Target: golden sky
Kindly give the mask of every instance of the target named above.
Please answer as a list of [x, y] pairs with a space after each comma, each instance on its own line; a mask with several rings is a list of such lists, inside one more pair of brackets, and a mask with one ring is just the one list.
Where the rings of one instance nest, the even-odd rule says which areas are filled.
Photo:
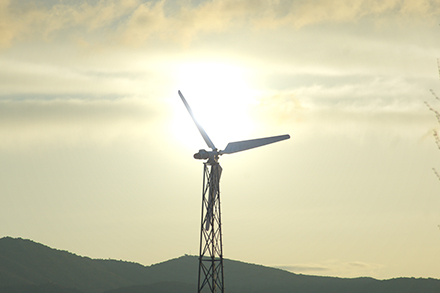
[[369, 276], [380, 279], [403, 276], [440, 278], [440, 182], [432, 171], [433, 166], [440, 169], [440, 153], [431, 134], [439, 125], [435, 116], [425, 105], [424, 100], [440, 111], [440, 104], [428, 90], [440, 93], [440, 84], [437, 60], [440, 55], [440, 1], [415, 0], [407, 1], [343, 1], [226, 0], [198, 1], [91, 0], [77, 1], [37, 0], [0, 0], [0, 206], [1, 235], [28, 238], [54, 247], [95, 258], [112, 258], [138, 262], [147, 265], [183, 255], [198, 254], [203, 162], [192, 159], [192, 154], [206, 147], [176, 92], [181, 90], [213, 141], [221, 150], [227, 142], [290, 133], [290, 140], [257, 149], [222, 157], [223, 172], [221, 186], [224, 254], [226, 258], [284, 268], [297, 273], [346, 277]]

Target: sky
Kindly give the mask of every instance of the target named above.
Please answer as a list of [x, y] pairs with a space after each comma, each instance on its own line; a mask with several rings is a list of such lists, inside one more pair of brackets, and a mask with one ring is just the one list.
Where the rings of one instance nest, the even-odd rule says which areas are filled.
[[198, 255], [199, 243], [203, 161], [193, 160], [193, 153], [207, 147], [177, 94], [180, 89], [215, 145], [221, 150], [228, 142], [284, 134], [292, 136], [289, 140], [240, 153], [221, 156], [222, 171], [221, 186], [224, 258], [281, 268], [301, 274], [347, 277], [367, 276], [380, 279], [399, 277], [440, 277], [440, 182], [432, 168], [440, 169], [440, 151], [432, 135], [440, 126], [432, 109], [440, 111], [440, 103], [429, 90], [440, 96], [438, 59], [440, 55], [440, 0], [341, 0], [337, 1], [233, 0], [194, 1], [94, 0], [69, 1], [65, 0], [0, 0], [0, 237], [9, 236], [30, 239], [55, 248], [94, 258], [119, 259], [149, 265], [187, 254]]

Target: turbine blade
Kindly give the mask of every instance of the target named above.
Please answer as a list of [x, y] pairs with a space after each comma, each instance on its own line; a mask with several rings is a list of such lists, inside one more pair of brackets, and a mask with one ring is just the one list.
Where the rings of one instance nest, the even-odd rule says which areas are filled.
[[192, 110], [182, 94], [179, 89], [178, 93], [184, 104], [197, 127], [203, 138], [208, 146], [209, 147], [213, 150], [217, 148], [215, 146], [205, 131], [202, 127], [197, 121], [192, 111]]
[[218, 165], [213, 165], [211, 168], [211, 172], [209, 192], [207, 201], [207, 209], [205, 219], [205, 230], [209, 232], [214, 211], [214, 206], [218, 196], [219, 190], [219, 185], [220, 179], [222, 172], [222, 168], [219, 163]]
[[[220, 164], [218, 164], [218, 181], [220, 181], [222, 173], [222, 169], [223, 170]], [[219, 182], [217, 185], [219, 186]]]
[[254, 148], [273, 143], [290, 138], [290, 135], [279, 135], [281, 136], [276, 136], [257, 139], [248, 140], [228, 143], [228, 144], [224, 150], [219, 152], [221, 153], [219, 154], [229, 154], [238, 152]]
[[205, 228], [206, 231], [209, 231], [210, 229], [210, 224], [211, 218], [212, 216], [210, 215], [208, 216], [206, 217], [208, 217], [206, 221]]

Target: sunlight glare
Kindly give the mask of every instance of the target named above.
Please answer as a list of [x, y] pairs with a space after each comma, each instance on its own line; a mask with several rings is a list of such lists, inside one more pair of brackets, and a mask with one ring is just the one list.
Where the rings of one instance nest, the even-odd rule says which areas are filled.
[[[182, 64], [179, 69], [178, 78], [178, 84], [179, 88], [191, 107], [198, 121], [203, 127], [215, 145], [219, 149], [224, 149], [227, 143], [233, 141], [249, 139], [253, 131], [253, 123], [250, 118], [249, 111], [257, 93], [249, 85], [248, 73], [242, 67], [221, 63], [201, 63], [192, 63]], [[179, 140], [188, 146], [194, 147], [193, 136], [194, 133], [200, 137], [196, 142], [199, 148], [207, 148], [203, 141], [194, 124], [191, 122], [193, 129], [188, 129], [190, 117], [182, 103], [180, 102], [181, 109], [176, 118], [174, 130]]]

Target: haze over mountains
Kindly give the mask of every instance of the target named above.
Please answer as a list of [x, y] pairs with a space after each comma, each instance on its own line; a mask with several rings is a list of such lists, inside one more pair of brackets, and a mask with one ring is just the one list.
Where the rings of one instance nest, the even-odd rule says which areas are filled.
[[[10, 293], [32, 292], [65, 293], [85, 293], [104, 292], [108, 293], [167, 292], [195, 292], [197, 287], [197, 276], [198, 264], [197, 257], [187, 255], [150, 266], [145, 266], [135, 263], [112, 260], [93, 259], [76, 255], [70, 252], [53, 249], [47, 246], [32, 241], [19, 238], [4, 237], [0, 239], [0, 292]], [[268, 292], [336, 292], [397, 292], [401, 293], [410, 292], [440, 292], [440, 280], [430, 279], [400, 278], [380, 281], [370, 278], [359, 278], [349, 279], [300, 275], [273, 268], [230, 260], [225, 260], [225, 287], [227, 292], [253, 292], [257, 293]]]

